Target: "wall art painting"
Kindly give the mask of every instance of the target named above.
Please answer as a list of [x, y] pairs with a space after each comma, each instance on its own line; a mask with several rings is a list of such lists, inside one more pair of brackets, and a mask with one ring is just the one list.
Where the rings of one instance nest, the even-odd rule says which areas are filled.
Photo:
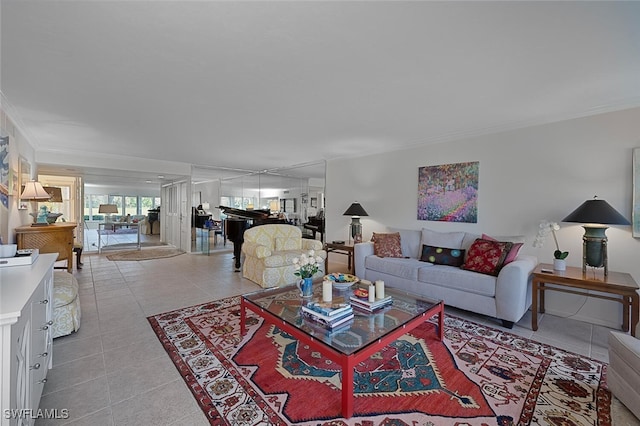
[[9, 202], [8, 198], [10, 193], [9, 192], [9, 172], [10, 168], [9, 161], [9, 136], [0, 133], [0, 203], [4, 208], [8, 209]]
[[418, 195], [417, 220], [477, 223], [477, 203], [479, 172], [479, 162], [466, 162], [432, 166], [420, 167], [418, 175]]
[[633, 184], [632, 186], [633, 190], [632, 213], [632, 233], [634, 238], [640, 238], [640, 148], [635, 148], [633, 151]]

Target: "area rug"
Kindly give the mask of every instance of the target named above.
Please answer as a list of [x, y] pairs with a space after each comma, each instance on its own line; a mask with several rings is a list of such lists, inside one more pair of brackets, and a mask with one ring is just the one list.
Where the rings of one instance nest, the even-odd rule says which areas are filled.
[[234, 297], [153, 316], [147, 319], [212, 425], [283, 425], [292, 424], [308, 426], [449, 425], [611, 425], [611, 395], [606, 386], [606, 364], [517, 336], [513, 334], [451, 316], [445, 318], [445, 337], [442, 343], [436, 339], [437, 316], [356, 366], [354, 416], [347, 420], [340, 416], [340, 367], [276, 327], [251, 314], [247, 318], [247, 334], [241, 338], [239, 330], [240, 311], [239, 298]]
[[170, 247], [168, 248], [155, 248], [139, 250], [134, 250], [120, 251], [105, 256], [112, 261], [138, 261], [156, 259], [174, 257], [185, 253], [185, 251]]

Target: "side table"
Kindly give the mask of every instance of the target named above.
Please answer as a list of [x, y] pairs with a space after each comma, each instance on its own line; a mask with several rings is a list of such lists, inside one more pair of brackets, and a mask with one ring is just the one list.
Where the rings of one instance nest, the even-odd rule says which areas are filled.
[[[580, 295], [619, 302], [623, 305], [622, 330], [626, 332], [631, 328], [631, 334], [635, 336], [636, 326], [640, 318], [640, 299], [637, 291], [639, 287], [630, 274], [626, 273], [609, 271], [607, 276], [604, 276], [603, 270], [588, 270], [583, 274], [582, 268], [572, 267], [567, 267], [566, 271], [555, 271], [552, 264], [539, 264], [532, 273], [532, 328], [535, 332], [538, 328], [537, 321], [538, 308], [542, 314], [545, 310], [545, 291], [550, 290]], [[594, 291], [611, 294], [616, 296], [588, 293]], [[631, 308], [631, 318], [628, 316]]]
[[325, 243], [324, 248], [327, 254], [325, 261], [325, 272], [328, 273], [328, 269], [329, 253], [334, 253], [346, 255], [348, 256], [348, 272], [354, 275], [354, 267], [355, 267], [353, 259], [354, 255], [354, 244], [336, 243]]
[[67, 260], [67, 271], [71, 274], [73, 261], [72, 257], [74, 238], [74, 231], [77, 225], [71, 222], [59, 222], [44, 226], [22, 226], [15, 228], [18, 249], [39, 249], [40, 253], [58, 253], [57, 261]]

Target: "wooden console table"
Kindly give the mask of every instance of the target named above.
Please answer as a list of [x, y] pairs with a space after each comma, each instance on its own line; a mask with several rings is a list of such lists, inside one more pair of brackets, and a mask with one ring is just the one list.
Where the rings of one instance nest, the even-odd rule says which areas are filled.
[[[539, 311], [544, 314], [545, 291], [550, 290], [615, 301], [623, 304], [623, 313], [622, 330], [626, 332], [631, 328], [631, 334], [635, 336], [636, 326], [640, 318], [639, 308], [640, 304], [638, 292], [639, 287], [630, 274], [618, 272], [609, 271], [607, 276], [604, 276], [603, 270], [588, 270], [583, 274], [582, 268], [572, 267], [567, 267], [566, 271], [555, 271], [552, 264], [539, 264], [532, 273], [532, 330], [537, 331], [538, 295], [539, 291]], [[617, 295], [611, 296], [589, 293], [588, 290]], [[631, 318], [628, 316], [631, 307]]]
[[354, 245], [351, 244], [325, 243], [324, 248], [327, 254], [325, 261], [325, 272], [328, 273], [328, 265], [329, 253], [333, 252], [334, 253], [346, 255], [348, 256], [348, 272], [353, 274], [355, 266], [354, 263]]
[[63, 222], [47, 225], [49, 226], [23, 226], [15, 228], [18, 249], [39, 249], [40, 253], [58, 253], [57, 261], [67, 260], [67, 271], [71, 273], [73, 265], [72, 255], [74, 240], [74, 231], [77, 225], [71, 222]]

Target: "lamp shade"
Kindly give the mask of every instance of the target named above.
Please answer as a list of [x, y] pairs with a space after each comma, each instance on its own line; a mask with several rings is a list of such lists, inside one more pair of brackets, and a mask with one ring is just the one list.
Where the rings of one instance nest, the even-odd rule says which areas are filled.
[[24, 189], [19, 197], [23, 200], [48, 200], [51, 198], [50, 194], [46, 192], [42, 185], [36, 181], [30, 181], [25, 184]]
[[118, 213], [118, 209], [117, 205], [113, 204], [100, 204], [99, 207], [98, 213], [105, 214], [107, 214]]
[[597, 199], [595, 196], [594, 199], [586, 201], [561, 221], [566, 222], [609, 225], [630, 225], [629, 221], [604, 200]]
[[359, 202], [355, 202], [350, 205], [350, 206], [343, 214], [343, 215], [348, 216], [368, 216], [367, 212], [366, 212]]

